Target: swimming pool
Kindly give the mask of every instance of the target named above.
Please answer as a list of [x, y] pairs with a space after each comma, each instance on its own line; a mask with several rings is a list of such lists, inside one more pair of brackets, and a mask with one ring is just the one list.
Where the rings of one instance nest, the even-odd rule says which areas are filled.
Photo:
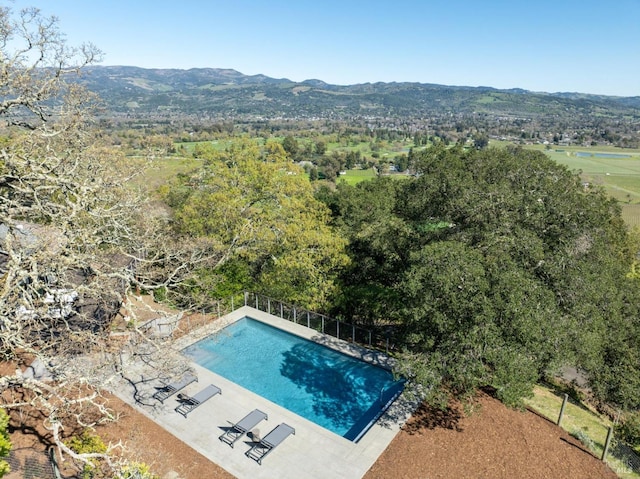
[[402, 390], [404, 382], [395, 380], [390, 372], [251, 318], [245, 317], [228, 326], [219, 332], [184, 349], [183, 353], [198, 364], [275, 403], [323, 427], [352, 441], [357, 441]]

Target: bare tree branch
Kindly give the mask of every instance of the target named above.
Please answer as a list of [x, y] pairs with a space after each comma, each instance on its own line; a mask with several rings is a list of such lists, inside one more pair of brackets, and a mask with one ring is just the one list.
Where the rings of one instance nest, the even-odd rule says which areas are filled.
[[[128, 344], [117, 343], [110, 334], [112, 322], [117, 318], [133, 288], [149, 291], [176, 288], [190, 281], [194, 267], [215, 264], [222, 259], [218, 246], [206, 241], [186, 241], [170, 233], [169, 218], [150, 207], [138, 178], [151, 160], [130, 158], [101, 144], [92, 124], [97, 99], [76, 84], [66, 83], [65, 78], [100, 58], [100, 51], [90, 44], [70, 49], [59, 29], [56, 17], [44, 18], [37, 9], [22, 10], [15, 19], [10, 8], [0, 7], [0, 115], [8, 125], [0, 134], [0, 360], [14, 363], [17, 373], [0, 378], [0, 407], [8, 409], [32, 408], [43, 414], [45, 427], [51, 431], [59, 452], [82, 462], [94, 460], [99, 456], [74, 453], [64, 442], [65, 424], [91, 428], [104, 421], [116, 420], [101, 393], [121, 377], [128, 377], [128, 368], [143, 354], [158, 365], [160, 378], [183, 372], [187, 364], [183, 358], [166, 354], [165, 349], [136, 325], [135, 310], [126, 310], [132, 325]], [[119, 463], [108, 451], [99, 458], [115, 468]]]

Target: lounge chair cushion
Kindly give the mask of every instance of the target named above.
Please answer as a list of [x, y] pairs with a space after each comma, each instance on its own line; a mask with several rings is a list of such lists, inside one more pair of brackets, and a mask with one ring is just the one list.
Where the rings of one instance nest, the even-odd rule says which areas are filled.
[[157, 399], [162, 403], [168, 398], [182, 389], [193, 382], [198, 380], [197, 376], [189, 373], [171, 383], [167, 384], [163, 386], [157, 391], [153, 394], [153, 398]]
[[185, 395], [181, 400], [182, 402], [175, 410], [187, 418], [188, 413], [190, 412], [212, 397], [218, 394], [221, 394], [221, 389], [215, 385], [211, 384], [191, 397]]
[[281, 423], [264, 437], [260, 442], [256, 444], [248, 451], [245, 454], [249, 457], [255, 460], [260, 464], [263, 459], [290, 435], [295, 433], [295, 429], [285, 423]]
[[253, 429], [260, 421], [268, 419], [268, 415], [260, 410], [256, 409], [236, 423], [218, 438], [233, 447], [235, 442], [246, 433]]

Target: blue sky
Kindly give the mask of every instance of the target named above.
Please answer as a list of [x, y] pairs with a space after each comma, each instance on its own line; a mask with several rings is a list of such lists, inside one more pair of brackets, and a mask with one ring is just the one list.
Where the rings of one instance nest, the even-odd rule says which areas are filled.
[[298, 81], [315, 78], [336, 84], [401, 81], [504, 88], [518, 88], [549, 92], [566, 91], [627, 96], [640, 96], [640, 0], [614, 0], [609, 2], [586, 0], [541, 0], [528, 2], [521, 0], [461, 0], [455, 1], [433, 0], [331, 0], [313, 1], [181, 0], [3, 0], [13, 9], [34, 5], [47, 14], [59, 16], [61, 28], [70, 43], [93, 42], [105, 53], [103, 65], [131, 65], [149, 68], [231, 68], [246, 74], [261, 74]]

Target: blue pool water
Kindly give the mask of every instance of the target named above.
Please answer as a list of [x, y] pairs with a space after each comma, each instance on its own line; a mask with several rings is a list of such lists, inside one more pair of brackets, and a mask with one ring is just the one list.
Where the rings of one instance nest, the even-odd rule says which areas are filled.
[[383, 407], [402, 390], [403, 383], [395, 380], [390, 372], [250, 318], [243, 318], [217, 333], [186, 348], [183, 352], [198, 364], [275, 403], [311, 421], [350, 440], [357, 440], [379, 415]]

